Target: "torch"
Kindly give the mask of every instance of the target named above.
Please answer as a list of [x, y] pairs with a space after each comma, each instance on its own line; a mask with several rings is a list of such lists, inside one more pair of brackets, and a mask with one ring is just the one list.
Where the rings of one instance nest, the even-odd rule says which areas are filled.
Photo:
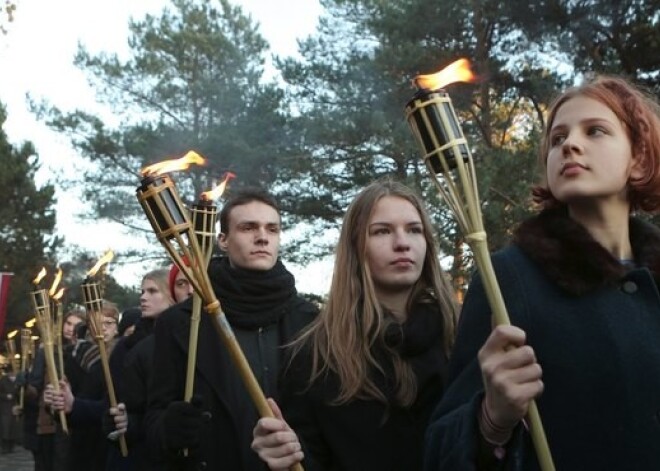
[[[34, 280], [35, 290], [31, 292], [31, 298], [36, 314], [37, 323], [41, 336], [43, 346], [49, 381], [53, 386], [55, 391], [59, 393], [60, 389], [54, 353], [53, 336], [53, 329], [47, 290], [40, 288], [40, 282], [46, 274], [45, 268], [42, 269]], [[68, 434], [68, 427], [65, 413], [62, 409], [59, 413], [61, 425], [64, 432]]]
[[[474, 77], [466, 59], [460, 59], [436, 74], [415, 76], [414, 82], [418, 90], [405, 107], [406, 118], [416, 139], [422, 150], [422, 157], [442, 198], [449, 207], [473, 252], [475, 261], [483, 279], [484, 288], [492, 311], [495, 325], [510, 325], [510, 321], [488, 250], [487, 237], [483, 224], [473, 158], [448, 94], [441, 88], [456, 81], [472, 81]], [[547, 471], [555, 469], [536, 403], [531, 401], [528, 411], [528, 420], [530, 431], [541, 469]]]
[[[192, 226], [200, 248], [202, 259], [195, 262], [200, 264], [205, 271], [208, 266], [216, 239], [215, 227], [217, 220], [217, 208], [212, 202], [223, 194], [230, 179], [235, 177], [234, 173], [228, 172], [221, 183], [215, 189], [202, 193], [197, 203], [192, 205], [191, 211]], [[193, 294], [193, 306], [189, 339], [186, 380], [184, 395], [184, 400], [189, 403], [193, 395], [194, 383], [194, 371], [196, 362], [197, 344], [202, 303], [202, 299], [196, 290]]]
[[62, 325], [63, 319], [61, 299], [64, 293], [64, 288], [57, 290], [59, 284], [62, 278], [62, 270], [59, 268], [52, 285], [48, 292], [50, 299], [51, 316], [53, 314], [53, 334], [54, 342], [57, 348], [58, 361], [60, 376], [64, 377], [63, 345], [62, 344]]
[[[204, 159], [198, 154], [191, 151], [179, 159], [173, 159], [152, 165], [142, 170], [142, 179], [136, 191], [137, 198], [145, 213], [158, 239], [165, 248], [173, 261], [184, 274], [205, 304], [204, 309], [210, 316], [215, 329], [223, 342], [249, 394], [261, 417], [273, 417], [273, 414], [242, 350], [213, 291], [206, 266], [200, 261], [204, 260], [198, 239], [189, 219], [188, 211], [184, 208], [173, 181], [166, 172], [185, 169], [194, 163], [203, 165]], [[190, 261], [190, 266], [185, 266], [184, 258]], [[299, 463], [292, 468], [301, 471]]]
[[[217, 220], [217, 207], [213, 204], [214, 200], [222, 195], [229, 180], [235, 177], [234, 173], [228, 172], [221, 184], [211, 191], [203, 192], [198, 202], [192, 205], [191, 212], [191, 221], [201, 252], [202, 260], [198, 261], [206, 271], [209, 264], [216, 238], [215, 227]], [[193, 291], [193, 303], [189, 336], [189, 342], [187, 362], [186, 380], [184, 392], [184, 401], [190, 402], [193, 393], [199, 326], [201, 317], [202, 299], [198, 293]], [[188, 456], [188, 449], [183, 450], [184, 456]]]
[[[20, 330], [21, 338], [21, 370], [25, 375], [28, 368], [28, 358], [31, 353], [31, 330], [23, 328]], [[19, 406], [22, 411], [24, 407], [25, 386], [21, 386], [19, 394]]]
[[[87, 276], [81, 285], [84, 305], [86, 310], [90, 331], [99, 349], [99, 354], [109, 399], [110, 406], [114, 408], [118, 406], [113, 382], [110, 371], [107, 351], [103, 331], [102, 299], [100, 293], [99, 285], [93, 278], [101, 267], [112, 260], [114, 253], [109, 251], [87, 272]], [[126, 440], [123, 434], [119, 436], [120, 451], [123, 457], [126, 457], [128, 453]]]
[[14, 374], [18, 373], [19, 364], [18, 359], [16, 353], [16, 342], [14, 337], [18, 334], [18, 330], [13, 330], [7, 334], [7, 339], [5, 344], [8, 356], [10, 360], [11, 370]]

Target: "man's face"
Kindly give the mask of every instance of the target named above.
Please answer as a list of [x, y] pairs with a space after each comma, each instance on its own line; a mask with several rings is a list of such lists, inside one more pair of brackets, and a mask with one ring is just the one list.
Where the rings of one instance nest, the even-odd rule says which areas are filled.
[[277, 261], [279, 252], [281, 225], [279, 213], [272, 207], [259, 201], [252, 202], [234, 207], [228, 215], [228, 230], [221, 234], [219, 240], [219, 247], [228, 254], [231, 266], [245, 269], [266, 271], [272, 268]]
[[178, 303], [182, 302], [192, 295], [193, 291], [193, 287], [192, 286], [186, 277], [183, 271], [179, 271], [175, 277], [173, 290], [175, 297], [175, 301]]

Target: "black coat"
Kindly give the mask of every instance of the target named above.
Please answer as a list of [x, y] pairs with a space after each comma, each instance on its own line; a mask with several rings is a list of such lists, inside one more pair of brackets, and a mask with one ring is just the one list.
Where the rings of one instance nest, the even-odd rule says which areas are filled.
[[[247, 471], [264, 469], [264, 465], [250, 447], [252, 436], [251, 432], [258, 419], [257, 411], [252, 404], [226, 349], [219, 338], [209, 316], [202, 313], [199, 331], [195, 377], [194, 394], [200, 398], [208, 419], [205, 423], [200, 448], [187, 460], [180, 459], [180, 450], [168, 450], [164, 439], [162, 421], [163, 414], [170, 402], [184, 399], [184, 391], [192, 304], [190, 300], [173, 307], [162, 313], [155, 328], [155, 352], [153, 378], [151, 385], [147, 418], [148, 438], [152, 449], [163, 452], [172, 469], [178, 468]], [[296, 296], [288, 305], [278, 324], [255, 329], [253, 334], [258, 337], [264, 329], [277, 328], [281, 346], [286, 344], [318, 314], [318, 308]], [[248, 359], [254, 355], [245, 353]], [[272, 372], [274, 378], [279, 372]]]
[[[660, 469], [660, 296], [657, 285], [660, 272], [660, 230], [632, 218], [630, 224], [630, 237], [637, 267], [630, 270], [616, 260], [579, 225], [559, 211], [548, 211], [528, 221], [517, 231], [514, 245], [494, 255], [493, 262], [512, 323], [524, 330], [542, 368], [545, 388], [537, 403], [556, 468], [563, 471]], [[491, 315], [480, 276], [475, 276], [466, 297], [450, 367], [450, 384], [429, 428], [426, 444], [426, 470], [474, 470], [478, 439], [477, 416], [484, 388], [476, 354], [491, 331]], [[519, 426], [501, 464], [506, 469], [537, 471], [538, 465], [529, 435]]]
[[399, 330], [397, 324], [392, 324], [389, 332], [403, 332], [393, 343], [406, 339], [400, 356], [411, 365], [417, 381], [417, 396], [410, 406], [401, 406], [396, 402], [392, 379], [394, 375], [390, 352], [376, 346], [372, 351], [384, 372], [372, 371], [370, 376], [389, 403], [372, 399], [355, 399], [343, 404], [333, 404], [339, 393], [339, 380], [334, 372], [329, 372], [309, 386], [311, 366], [311, 352], [304, 348], [293, 360], [282, 379], [282, 410], [287, 422], [300, 437], [305, 455], [303, 465], [307, 471], [412, 471], [421, 470], [423, 438], [431, 413], [441, 398], [446, 377], [447, 359], [442, 338], [442, 318], [433, 304], [423, 309], [419, 304]]

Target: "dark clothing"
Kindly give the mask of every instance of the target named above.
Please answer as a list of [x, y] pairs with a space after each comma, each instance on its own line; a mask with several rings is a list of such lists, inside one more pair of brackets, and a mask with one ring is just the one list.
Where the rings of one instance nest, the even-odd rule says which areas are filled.
[[[184, 393], [192, 301], [188, 300], [169, 309], [161, 315], [155, 329], [154, 370], [149, 399], [147, 425], [151, 447], [166, 454], [172, 469], [178, 467], [255, 471], [266, 467], [249, 447], [252, 441], [252, 430], [258, 419], [257, 412], [224, 345], [218, 337], [209, 315], [202, 313], [198, 339], [194, 394], [200, 398], [206, 418], [199, 449], [190, 451], [191, 455], [187, 463], [176, 458], [181, 450], [167, 450], [162, 421], [163, 414], [170, 402], [183, 400]], [[212, 260], [209, 270], [214, 289], [231, 325], [237, 332], [236, 336], [257, 379], [271, 397], [278, 397], [276, 383], [278, 371], [271, 369], [273, 356], [280, 357], [282, 353], [281, 346], [291, 341], [295, 335], [317, 315], [319, 309], [297, 296], [293, 277], [279, 261], [273, 269], [263, 272], [230, 268], [226, 258]]]
[[14, 413], [13, 408], [18, 404], [16, 392], [15, 382], [14, 378], [6, 374], [0, 375], [0, 431], [1, 447], [0, 452], [5, 453], [13, 451], [15, 444], [20, 438], [20, 423], [17, 416]]
[[391, 323], [385, 337], [388, 346], [395, 349], [402, 358], [411, 365], [418, 387], [416, 399], [410, 406], [401, 406], [396, 399], [393, 381], [392, 351], [386, 351], [383, 346], [375, 347], [372, 351], [383, 371], [372, 371], [371, 376], [377, 387], [385, 396], [387, 403], [372, 399], [355, 399], [343, 404], [333, 404], [339, 395], [340, 381], [334, 372], [328, 372], [309, 387], [311, 367], [311, 352], [306, 348], [294, 357], [291, 366], [286, 369], [282, 381], [282, 409], [287, 422], [299, 436], [305, 453], [303, 465], [307, 471], [329, 470], [336, 471], [412, 471], [421, 469], [423, 437], [431, 414], [442, 394], [446, 376], [447, 358], [443, 344], [442, 316], [435, 304], [417, 304], [404, 324]]
[[107, 471], [163, 469], [158, 463], [154, 463], [150, 456], [149, 449], [145, 442], [144, 417], [146, 410], [149, 384], [152, 370], [154, 341], [153, 334], [155, 319], [142, 317], [135, 324], [135, 331], [129, 336], [120, 338], [109, 361], [118, 403], [124, 403], [129, 417], [129, 425], [125, 438], [129, 452], [127, 457], [121, 457], [118, 440], [110, 445], [108, 456]]
[[[618, 469], [635, 470], [660, 469], [660, 343], [660, 297], [657, 284], [660, 273], [660, 230], [635, 219], [630, 219], [630, 237], [637, 268], [625, 267], [590, 236], [586, 229], [569, 218], [563, 210], [548, 210], [526, 222], [516, 231], [514, 245], [494, 255], [493, 262], [512, 323], [523, 329], [543, 371], [544, 391], [537, 403], [556, 468], [561, 471]], [[426, 470], [474, 470], [478, 439], [477, 411], [484, 393], [477, 353], [491, 332], [491, 315], [480, 277], [475, 275], [466, 297], [450, 367], [450, 386], [434, 415], [426, 440]], [[508, 447], [502, 469], [539, 470], [529, 435], [519, 426]]]

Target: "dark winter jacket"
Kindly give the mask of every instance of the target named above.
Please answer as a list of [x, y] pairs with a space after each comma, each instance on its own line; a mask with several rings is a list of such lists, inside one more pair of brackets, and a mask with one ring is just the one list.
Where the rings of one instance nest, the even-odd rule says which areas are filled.
[[309, 386], [311, 367], [311, 351], [305, 350], [294, 356], [291, 367], [286, 369], [282, 382], [282, 409], [288, 424], [295, 430], [302, 442], [306, 458], [303, 463], [306, 471], [412, 471], [421, 470], [423, 438], [431, 413], [441, 398], [446, 378], [447, 358], [443, 342], [442, 317], [434, 304], [417, 304], [404, 324], [392, 323], [385, 334], [385, 340], [390, 348], [397, 350], [403, 359], [411, 365], [417, 380], [417, 397], [411, 406], [402, 406], [397, 403], [392, 379], [394, 375], [391, 354], [382, 346], [375, 346], [372, 351], [383, 371], [371, 370], [371, 378], [385, 396], [387, 403], [372, 399], [355, 399], [343, 404], [336, 404], [340, 386], [338, 378], [334, 372], [329, 372]]
[[[170, 402], [183, 400], [192, 304], [190, 300], [173, 307], [162, 313], [155, 328], [155, 356], [153, 378], [151, 385], [147, 418], [148, 438], [153, 450], [160, 450], [172, 469], [210, 469], [240, 471], [263, 470], [265, 466], [251, 449], [252, 431], [258, 419], [257, 413], [226, 349], [213, 326], [209, 315], [202, 313], [197, 348], [194, 395], [200, 398], [206, 419], [199, 450], [191, 450], [189, 459], [181, 459], [181, 450], [167, 449], [162, 421], [163, 415]], [[271, 369], [269, 365], [281, 365], [282, 346], [286, 344], [318, 314], [317, 307], [297, 296], [293, 277], [280, 262], [271, 271], [259, 272], [231, 268], [225, 258], [212, 261], [209, 271], [217, 295], [247, 359], [266, 394], [278, 398], [276, 381], [279, 371]]]
[[[516, 232], [514, 245], [492, 256], [493, 262], [512, 323], [523, 329], [543, 371], [544, 392], [537, 402], [556, 469], [564, 471], [617, 469], [636, 470], [660, 469], [660, 297], [657, 284], [660, 273], [660, 230], [635, 219], [630, 219], [630, 236], [636, 267], [631, 269], [612, 257], [582, 226], [573, 221], [561, 210], [546, 211], [522, 224]], [[491, 331], [491, 316], [480, 277], [475, 275], [466, 297], [450, 367], [450, 386], [434, 415], [426, 440], [426, 470], [474, 470], [478, 436], [477, 411], [484, 392], [476, 354]], [[519, 427], [499, 465], [502, 469], [539, 470], [530, 439], [523, 427]]]

